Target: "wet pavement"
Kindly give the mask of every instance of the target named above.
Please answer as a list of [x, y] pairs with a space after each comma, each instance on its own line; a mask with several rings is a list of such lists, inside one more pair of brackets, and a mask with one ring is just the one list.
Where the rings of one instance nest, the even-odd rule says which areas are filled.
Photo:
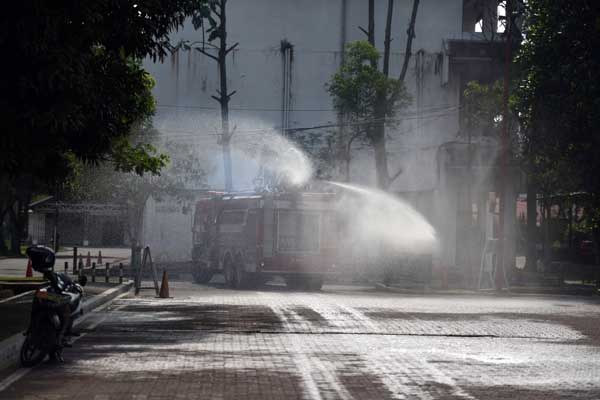
[[594, 298], [566, 297], [422, 296], [381, 293], [361, 288], [327, 286], [321, 293], [290, 292], [283, 288], [273, 287], [257, 291], [232, 291], [219, 288], [170, 282], [172, 299], [156, 299], [151, 296], [121, 299], [105, 310], [94, 315], [83, 328], [84, 336], [65, 354], [66, 362], [60, 365], [42, 364], [0, 391], [0, 399], [297, 399], [600, 399], [600, 303]]
[[[0, 301], [0, 316], [2, 317], [0, 327], [0, 341], [4, 340], [15, 334], [25, 331], [29, 325], [33, 296], [33, 292], [28, 293], [23, 293], [22, 295]], [[85, 286], [85, 297], [87, 302], [96, 296], [118, 285], [115, 283], [109, 283], [95, 282]]]

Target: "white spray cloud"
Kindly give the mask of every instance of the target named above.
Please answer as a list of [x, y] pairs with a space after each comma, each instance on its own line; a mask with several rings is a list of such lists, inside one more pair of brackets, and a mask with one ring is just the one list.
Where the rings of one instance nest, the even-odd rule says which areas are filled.
[[378, 247], [382, 245], [387, 249], [403, 253], [419, 254], [431, 252], [435, 249], [437, 242], [435, 229], [431, 225], [421, 214], [408, 204], [400, 199], [382, 191], [344, 183], [328, 182], [344, 190], [338, 208], [345, 225], [344, 233], [352, 238], [358, 246]]
[[276, 180], [291, 184], [295, 186], [301, 186], [307, 183], [313, 175], [313, 168], [310, 160], [296, 145], [273, 129], [249, 131], [245, 134], [234, 135], [234, 139], [232, 143], [232, 148], [235, 152], [233, 163], [239, 162], [247, 163], [247, 159], [252, 160], [256, 166], [255, 176], [259, 176], [260, 168], [264, 169], [265, 175], [273, 177]]

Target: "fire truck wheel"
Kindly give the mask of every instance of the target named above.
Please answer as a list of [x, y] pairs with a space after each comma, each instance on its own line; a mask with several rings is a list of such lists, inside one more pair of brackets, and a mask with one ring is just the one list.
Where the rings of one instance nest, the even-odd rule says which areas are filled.
[[253, 280], [251, 275], [247, 273], [244, 269], [244, 265], [242, 255], [237, 255], [234, 262], [235, 276], [235, 288], [240, 289], [250, 289], [253, 285]]
[[206, 263], [198, 262], [193, 265], [192, 270], [192, 274], [194, 282], [198, 284], [206, 284], [212, 279], [213, 273], [209, 268], [208, 270]]

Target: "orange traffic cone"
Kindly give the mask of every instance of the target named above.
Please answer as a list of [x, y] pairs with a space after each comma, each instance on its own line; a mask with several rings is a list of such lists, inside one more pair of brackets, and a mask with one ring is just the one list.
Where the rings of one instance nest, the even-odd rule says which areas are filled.
[[87, 254], [86, 265], [84, 266], [89, 267], [91, 266], [91, 256], [89, 250]]
[[168, 278], [167, 271], [163, 271], [163, 275], [159, 295], [160, 298], [168, 298], [170, 297], [169, 292]]
[[30, 258], [29, 260], [28, 258], [28, 262], [25, 277], [33, 277], [32, 263]]
[[102, 258], [102, 254], [100, 250], [99, 249], [97, 263], [98, 265], [102, 265], [103, 263]]

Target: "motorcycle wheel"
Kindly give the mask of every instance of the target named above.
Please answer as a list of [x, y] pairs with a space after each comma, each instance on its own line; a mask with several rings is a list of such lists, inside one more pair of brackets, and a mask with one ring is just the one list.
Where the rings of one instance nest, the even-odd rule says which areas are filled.
[[27, 367], [31, 367], [38, 364], [44, 359], [46, 355], [46, 351], [40, 348], [31, 340], [31, 336], [27, 335], [23, 344], [21, 348], [20, 354], [20, 358], [22, 366]]

